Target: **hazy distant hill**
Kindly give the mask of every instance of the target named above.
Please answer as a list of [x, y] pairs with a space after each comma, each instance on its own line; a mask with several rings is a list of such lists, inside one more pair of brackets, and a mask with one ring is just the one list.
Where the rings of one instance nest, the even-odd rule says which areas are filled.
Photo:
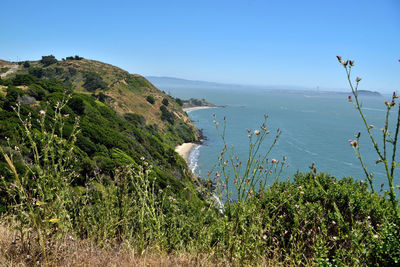
[[358, 94], [360, 95], [371, 96], [382, 96], [382, 94], [376, 91], [362, 90], [358, 90]]
[[242, 85], [226, 84], [213, 82], [203, 81], [190, 80], [178, 78], [170, 77], [162, 77], [150, 76], [146, 76], [147, 79], [151, 82], [157, 86], [162, 87], [173, 87], [200, 88], [207, 88], [226, 89], [236, 87], [240, 88], [244, 87]]
[[190, 80], [172, 77], [165, 77], [149, 76], [145, 77], [156, 86], [162, 89], [175, 88], [183, 88], [202, 89], [215, 89], [238, 90], [242, 89], [261, 90], [279, 90], [308, 91], [313, 90], [306, 87], [283, 85], [275, 85], [263, 86], [253, 85], [237, 84], [221, 83], [205, 81]]
[[[275, 91], [295, 93], [302, 93], [333, 94], [352, 94], [347, 91], [349, 89], [321, 88], [313, 88], [297, 86], [285, 85], [266, 85], [264, 86], [237, 84], [220, 83], [204, 81], [190, 80], [172, 77], [168, 77], [146, 76], [147, 79], [160, 89], [164, 90], [168, 90], [174, 88], [201, 89], [208, 89], [231, 90], [239, 90], [268, 91]], [[380, 92], [375, 91], [365, 90], [358, 90], [359, 95], [366, 96], [382, 96]]]

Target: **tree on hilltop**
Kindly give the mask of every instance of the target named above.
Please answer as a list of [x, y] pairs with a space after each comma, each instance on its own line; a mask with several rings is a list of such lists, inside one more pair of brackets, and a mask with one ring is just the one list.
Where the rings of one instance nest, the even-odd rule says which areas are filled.
[[54, 57], [56, 56], [50, 55], [48, 56], [42, 56], [42, 58], [40, 62], [46, 67], [50, 65], [58, 62], [56, 58]]

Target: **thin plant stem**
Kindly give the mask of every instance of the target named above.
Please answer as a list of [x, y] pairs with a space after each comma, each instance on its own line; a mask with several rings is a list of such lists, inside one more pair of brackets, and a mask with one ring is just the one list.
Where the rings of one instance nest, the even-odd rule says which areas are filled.
[[[389, 130], [389, 124], [390, 110], [395, 104], [395, 98], [398, 98], [395, 92], [394, 94], [393, 92], [392, 103], [385, 101], [387, 109], [385, 116], [382, 140], [383, 142], [383, 154], [380, 149], [371, 131], [372, 126], [368, 125], [358, 99], [358, 87], [361, 79], [357, 76], [356, 83], [356, 87], [351, 80], [351, 69], [354, 63], [353, 61], [342, 61], [341, 57], [337, 56], [338, 61], [344, 66], [346, 73], [348, 82], [355, 100], [355, 104], [349, 96], [349, 101], [351, 101], [359, 113], [375, 150], [379, 157], [379, 162], [383, 162], [387, 180], [389, 184], [389, 196], [395, 213], [398, 214], [396, 195], [394, 189], [393, 179], [394, 171], [398, 164], [395, 163], [396, 149], [400, 124], [400, 106], [398, 112], [394, 140], [390, 137]], [[357, 138], [357, 143], [351, 143], [361, 164], [371, 188], [372, 192], [374, 192], [372, 180], [373, 175], [368, 173], [367, 169], [362, 159], [362, 157], [358, 147], [358, 142], [359, 134]], [[387, 142], [391, 142], [393, 144], [392, 159], [390, 170], [387, 155]], [[390, 140], [387, 139], [389, 135]]]

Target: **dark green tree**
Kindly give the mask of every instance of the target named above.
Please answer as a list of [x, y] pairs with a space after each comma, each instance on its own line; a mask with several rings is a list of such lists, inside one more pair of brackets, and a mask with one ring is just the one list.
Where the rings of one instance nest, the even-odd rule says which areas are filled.
[[169, 102], [167, 98], [165, 98], [162, 100], [162, 104], [166, 106], [170, 105], [169, 104]]
[[146, 99], [150, 104], [154, 104], [155, 102], [155, 100], [153, 96], [147, 96]]
[[42, 56], [42, 58], [40, 62], [46, 67], [53, 64], [58, 62], [56, 58], [52, 55], [48, 55], [50, 56]]
[[161, 115], [161, 119], [170, 123], [170, 124], [174, 124], [174, 119], [175, 117], [173, 113], [169, 112], [167, 108], [163, 105], [164, 106], [160, 106]]
[[38, 78], [41, 78], [43, 76], [44, 72], [42, 68], [31, 68], [30, 70], [29, 68], [29, 73], [34, 76]]
[[13, 85], [17, 86], [24, 85], [29, 85], [33, 83], [37, 80], [36, 77], [30, 74], [17, 74], [13, 80]]

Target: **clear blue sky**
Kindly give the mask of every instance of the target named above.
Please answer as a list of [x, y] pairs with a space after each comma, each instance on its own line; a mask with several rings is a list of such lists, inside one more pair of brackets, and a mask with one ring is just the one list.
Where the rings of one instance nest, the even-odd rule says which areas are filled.
[[172, 0], [106, 1], [3, 0], [1, 4], [0, 59], [16, 61], [40, 59], [42, 55], [52, 54], [59, 58], [77, 54], [83, 57], [103, 61], [120, 67], [130, 72], [144, 75], [167, 76], [220, 82], [262, 85], [292, 85], [327, 88], [346, 88], [344, 70], [337, 64], [336, 55], [355, 60], [356, 66], [354, 72], [363, 78], [361, 88], [386, 92], [400, 89], [400, 0], [358, 0], [312, 1], [284, 0], [274, 1], [260, 0], [224, 1], [220, 0], [176, 1]]

